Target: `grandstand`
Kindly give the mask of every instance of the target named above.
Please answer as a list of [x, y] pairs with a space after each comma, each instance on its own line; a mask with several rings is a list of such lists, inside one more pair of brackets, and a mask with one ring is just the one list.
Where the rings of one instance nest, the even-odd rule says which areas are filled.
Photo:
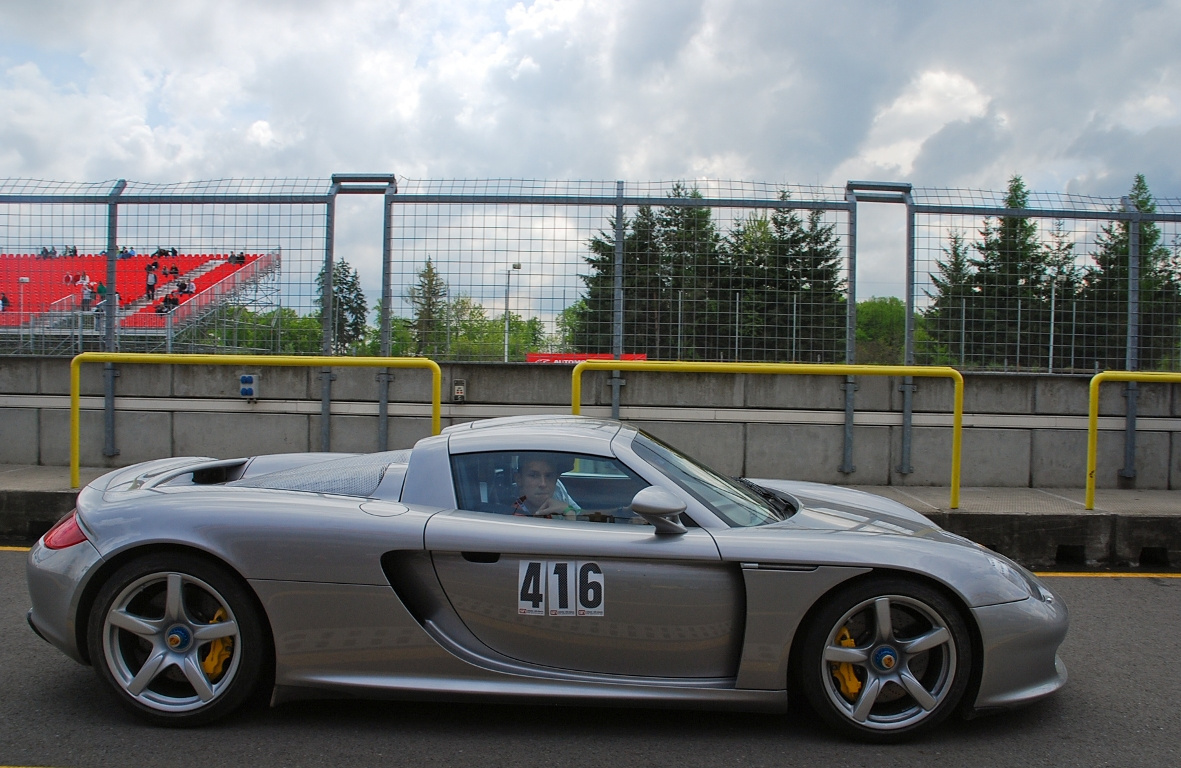
[[[116, 283], [119, 296], [118, 325], [120, 337], [143, 335], [143, 346], [152, 346], [153, 338], [173, 333], [194, 322], [279, 270], [281, 258], [278, 252], [241, 254], [120, 255], [116, 263]], [[98, 289], [108, 276], [106, 255], [76, 255], [0, 254], [0, 291], [8, 300], [6, 311], [0, 313], [0, 334], [44, 337], [77, 335], [77, 343], [81, 348], [83, 337], [102, 334]], [[187, 293], [177, 292], [178, 306], [168, 313], [158, 311], [162, 301], [182, 283], [191, 287]], [[146, 277], [151, 264], [157, 264], [155, 298], [148, 298]], [[86, 302], [84, 285], [90, 289], [91, 299]]]

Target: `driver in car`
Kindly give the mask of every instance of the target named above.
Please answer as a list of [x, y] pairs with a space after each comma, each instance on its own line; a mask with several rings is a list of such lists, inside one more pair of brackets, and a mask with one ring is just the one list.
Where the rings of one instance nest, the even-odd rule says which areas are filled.
[[512, 514], [521, 516], [544, 517], [554, 519], [575, 519], [580, 509], [563, 486], [559, 478], [560, 474], [572, 468], [572, 460], [566, 458], [564, 462], [544, 454], [524, 454], [519, 457], [518, 466], [514, 479], [518, 495], [512, 506]]

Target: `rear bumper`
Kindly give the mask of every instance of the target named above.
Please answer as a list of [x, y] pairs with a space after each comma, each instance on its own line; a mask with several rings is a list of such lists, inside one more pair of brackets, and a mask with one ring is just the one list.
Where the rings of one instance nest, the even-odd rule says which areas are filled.
[[85, 663], [83, 651], [78, 647], [77, 617], [84, 585], [93, 569], [102, 559], [98, 552], [88, 540], [65, 549], [52, 551], [39, 541], [30, 551], [26, 566], [27, 582], [32, 606], [26, 618], [34, 632], [77, 661]]

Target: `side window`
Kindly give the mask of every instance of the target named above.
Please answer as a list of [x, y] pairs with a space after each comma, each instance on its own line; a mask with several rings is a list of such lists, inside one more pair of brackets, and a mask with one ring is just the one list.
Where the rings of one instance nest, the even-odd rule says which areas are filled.
[[649, 484], [615, 459], [560, 452], [505, 451], [454, 455], [451, 459], [460, 508], [486, 513], [616, 524], [647, 524], [629, 509], [633, 495]]

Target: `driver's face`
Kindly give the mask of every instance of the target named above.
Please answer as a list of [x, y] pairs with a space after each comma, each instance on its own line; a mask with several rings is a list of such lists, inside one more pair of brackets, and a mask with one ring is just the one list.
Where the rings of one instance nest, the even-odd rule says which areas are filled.
[[525, 463], [518, 472], [517, 481], [521, 492], [524, 496], [529, 507], [535, 510], [551, 498], [556, 488], [557, 474], [555, 467], [545, 460], [533, 460]]

